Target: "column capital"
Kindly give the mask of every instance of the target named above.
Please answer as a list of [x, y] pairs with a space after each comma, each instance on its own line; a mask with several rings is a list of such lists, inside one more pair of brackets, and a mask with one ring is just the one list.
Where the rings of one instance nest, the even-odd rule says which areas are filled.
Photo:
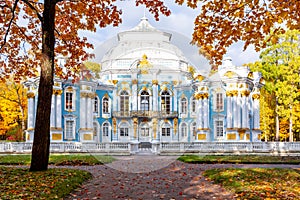
[[154, 85], [158, 85], [158, 80], [152, 80], [152, 84]]

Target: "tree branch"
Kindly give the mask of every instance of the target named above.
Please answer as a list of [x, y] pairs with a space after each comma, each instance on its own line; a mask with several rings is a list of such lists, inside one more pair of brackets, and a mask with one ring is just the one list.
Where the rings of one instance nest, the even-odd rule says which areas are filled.
[[17, 5], [19, 1], [20, 0], [16, 0], [14, 4], [12, 10], [11, 8], [12, 13], [12, 17], [10, 21], [9, 22], [5, 35], [3, 40], [3, 44], [1, 45], [0, 50], [1, 51], [5, 45], [7, 41], [6, 42], [11, 26], [13, 21], [15, 17], [15, 12]]
[[42, 24], [43, 22], [43, 16], [41, 15], [40, 14], [36, 8], [29, 2], [31, 1], [25, 0], [20, 0], [22, 1], [27, 5], [34, 11], [41, 22]]

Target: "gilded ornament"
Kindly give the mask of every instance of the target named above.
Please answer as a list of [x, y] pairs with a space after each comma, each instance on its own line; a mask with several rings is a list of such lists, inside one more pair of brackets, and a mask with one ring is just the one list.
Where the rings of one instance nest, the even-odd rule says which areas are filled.
[[176, 135], [177, 130], [178, 120], [177, 118], [174, 118], [174, 134]]
[[138, 80], [137, 79], [133, 79], [132, 82], [132, 84], [138, 84]]
[[114, 118], [112, 119], [113, 125], [113, 131], [115, 135], [117, 132], [117, 122], [116, 118]]
[[158, 80], [152, 80], [152, 84], [154, 85], [158, 85]]
[[248, 74], [248, 78], [253, 79], [254, 78], [253, 73], [254, 72], [249, 72]]
[[253, 100], [257, 100], [260, 99], [260, 94], [253, 94], [252, 96]]
[[206, 78], [204, 77], [205, 76], [199, 75], [196, 77], [196, 81], [197, 80], [200, 82], [204, 80]]
[[247, 96], [245, 97], [249, 96], [250, 92], [249, 90], [242, 90], [241, 92], [241, 96]]
[[36, 95], [32, 92], [28, 92], [30, 93], [27, 93], [27, 98], [34, 98], [35, 96]]
[[234, 78], [232, 77], [237, 76], [237, 74], [236, 73], [231, 71], [228, 71], [223, 75], [229, 78]]
[[112, 82], [115, 86], [118, 82], [118, 80], [112, 80]]

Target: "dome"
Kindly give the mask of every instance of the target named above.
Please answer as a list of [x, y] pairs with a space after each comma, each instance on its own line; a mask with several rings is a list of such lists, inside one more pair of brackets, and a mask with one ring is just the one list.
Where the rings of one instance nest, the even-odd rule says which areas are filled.
[[101, 65], [102, 71], [110, 70], [114, 69], [123, 70], [128, 70], [136, 66], [136, 65], [143, 56], [146, 55], [148, 60], [154, 68], [163, 69], [184, 70], [185, 72], [190, 64], [180, 49], [171, 43], [172, 34], [168, 33], [158, 30], [149, 23], [147, 18], [143, 17], [140, 22], [137, 26], [127, 31], [122, 32], [117, 35], [118, 43], [112, 48], [104, 55], [101, 61]]

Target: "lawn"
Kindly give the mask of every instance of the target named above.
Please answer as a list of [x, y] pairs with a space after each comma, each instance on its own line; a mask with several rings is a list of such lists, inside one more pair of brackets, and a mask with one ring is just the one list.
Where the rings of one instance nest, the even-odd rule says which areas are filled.
[[248, 155], [244, 155], [220, 156], [208, 155], [204, 156], [196, 155], [183, 155], [178, 158], [178, 160], [183, 162], [190, 163], [198, 164], [205, 163], [209, 164], [220, 163], [235, 163], [254, 164], [300, 164], [300, 157], [298, 156], [264, 156]]
[[39, 172], [29, 172], [28, 168], [2, 167], [0, 167], [0, 183], [1, 199], [59, 199], [64, 197], [72, 191], [77, 188], [85, 181], [92, 177], [90, 173], [86, 171], [81, 170], [61, 169], [48, 169], [47, 171]]
[[220, 184], [228, 190], [233, 191], [236, 195], [236, 199], [250, 199], [254, 200], [267, 199], [300, 199], [300, 175], [299, 170], [288, 169], [268, 168], [238, 169], [228, 168], [230, 169], [214, 169], [208, 170], [204, 172], [204, 176], [216, 183]]
[[[110, 156], [97, 155], [83, 154], [51, 154], [49, 158], [49, 164], [56, 165], [98, 165], [113, 162], [114, 158]], [[31, 155], [0, 155], [0, 165], [29, 165], [31, 160]]]

